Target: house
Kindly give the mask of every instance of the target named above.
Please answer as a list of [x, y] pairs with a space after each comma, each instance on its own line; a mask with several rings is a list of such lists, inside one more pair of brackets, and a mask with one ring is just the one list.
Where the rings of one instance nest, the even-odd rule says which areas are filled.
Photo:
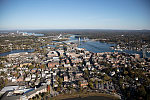
[[87, 80], [82, 80], [80, 86], [84, 88], [87, 87], [88, 84]]
[[71, 86], [71, 82], [64, 82], [63, 85], [63, 87], [67, 87]]
[[74, 57], [79, 57], [80, 55], [81, 54], [77, 54], [73, 52], [71, 53], [71, 52], [66, 54], [69, 56]]
[[47, 74], [50, 72], [47, 70], [43, 71]]
[[140, 55], [138, 54], [133, 55], [135, 56], [135, 59], [139, 59], [140, 57]]
[[24, 80], [23, 76], [19, 76], [21, 77], [17, 78], [18, 79], [15, 81], [20, 82], [24, 81]]
[[61, 57], [62, 55], [63, 57], [64, 51], [64, 50], [58, 50], [58, 51]]
[[64, 78], [64, 82], [68, 82], [69, 80], [68, 81], [68, 76], [66, 75], [65, 74], [63, 80]]
[[17, 81], [16, 77], [14, 77], [10, 80], [13, 82], [16, 82]]
[[28, 65], [29, 66], [33, 64], [29, 62], [30, 63], [27, 62], [25, 63], [20, 64], [20, 67], [27, 66]]
[[77, 84], [73, 83], [72, 82], [72, 87], [77, 88]]
[[87, 63], [86, 61], [86, 65], [90, 65], [90, 64], [89, 60]]
[[109, 74], [112, 76], [116, 75], [115, 74], [115, 71], [114, 71]]
[[66, 68], [70, 67], [70, 64], [64, 64], [65, 69]]
[[135, 80], [138, 81], [138, 77], [135, 77]]
[[41, 74], [41, 77], [45, 77], [46, 75], [43, 71]]
[[31, 76], [29, 76], [25, 78], [25, 81], [30, 81], [31, 80]]
[[76, 74], [76, 78], [78, 78], [84, 74], [80, 72], [79, 72], [77, 73]]
[[36, 77], [36, 75], [34, 74], [32, 74], [32, 78], [35, 79]]
[[55, 65], [59, 65], [59, 61], [51, 61], [53, 62], [48, 62], [48, 67], [51, 68], [55, 67]]
[[30, 71], [33, 73], [35, 73], [37, 70], [37, 68], [34, 68]]

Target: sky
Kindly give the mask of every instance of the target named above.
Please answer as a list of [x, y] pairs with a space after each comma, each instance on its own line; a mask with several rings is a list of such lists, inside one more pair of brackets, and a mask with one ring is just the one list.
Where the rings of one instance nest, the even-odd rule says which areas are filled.
[[146, 29], [150, 29], [150, 0], [0, 0], [0, 29], [120, 29], [135, 30]]

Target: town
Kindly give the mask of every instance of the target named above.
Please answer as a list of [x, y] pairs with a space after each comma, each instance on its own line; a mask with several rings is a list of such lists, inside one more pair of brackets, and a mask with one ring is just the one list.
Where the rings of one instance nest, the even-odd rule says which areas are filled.
[[150, 22], [150, 0], [0, 0], [0, 100], [150, 100]]
[[[44, 46], [39, 48], [32, 52], [24, 52], [8, 54], [7, 56], [2, 56], [0, 64], [0, 79], [1, 89], [0, 94], [2, 100], [10, 100], [10, 99], [14, 100], [18, 99], [19, 100], [26, 100], [28, 99], [33, 100], [45, 98], [44, 100], [50, 98], [54, 98], [60, 95], [66, 95], [66, 94], [70, 95], [80, 93], [99, 93], [106, 94], [115, 98], [119, 99], [140, 98], [146, 98], [150, 97], [149, 93], [150, 85], [149, 86], [150, 80], [150, 58], [144, 58], [137, 54], [130, 54], [122, 52], [106, 52], [96, 53], [89, 51], [84, 48], [78, 48], [79, 42], [66, 42], [62, 41], [71, 35], [64, 34], [64, 36], [60, 35], [58, 37], [54, 36], [51, 40], [56, 40], [50, 42], [49, 45]], [[48, 43], [43, 39], [41, 38], [42, 41], [38, 40], [41, 42], [40, 47], [43, 42]]]

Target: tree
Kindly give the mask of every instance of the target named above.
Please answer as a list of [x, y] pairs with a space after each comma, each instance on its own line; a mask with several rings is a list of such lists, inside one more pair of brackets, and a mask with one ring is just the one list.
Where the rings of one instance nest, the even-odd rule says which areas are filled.
[[20, 76], [19, 75], [19, 73], [17, 72], [13, 75], [16, 77]]
[[78, 83], [79, 87], [81, 84], [81, 82], [79, 80]]
[[1, 72], [0, 75], [6, 77], [8, 75], [4, 72]]
[[122, 86], [123, 84], [123, 79], [121, 77], [119, 80], [119, 85]]
[[57, 92], [61, 91], [61, 88], [59, 87], [58, 86], [56, 90]]
[[97, 88], [98, 85], [98, 80], [95, 80], [95, 84]]
[[64, 52], [67, 51], [67, 46], [63, 46]]
[[59, 76], [57, 81], [59, 82], [58, 86], [59, 84], [59, 87], [61, 87], [63, 80], [64, 79], [60, 77]]
[[30, 64], [29, 69], [33, 69], [34, 67], [35, 66], [31, 65]]
[[130, 92], [127, 92], [127, 98], [130, 99], [131, 97], [131, 96]]
[[124, 71], [124, 75], [127, 75], [128, 73], [128, 71]]
[[94, 87], [92, 80], [91, 79], [88, 83], [90, 88], [93, 89]]
[[45, 69], [46, 67], [45, 63], [44, 65], [43, 63], [40, 67], [41, 69]]
[[0, 91], [5, 85], [6, 87], [6, 85], [8, 82], [8, 80], [3, 78], [4, 77], [0, 77]]
[[144, 97], [145, 97], [146, 93], [146, 91], [143, 85], [139, 86], [137, 90], [138, 90], [138, 95]]
[[84, 73], [83, 77], [86, 79], [88, 79], [89, 74], [88, 70], [85, 70]]
[[4, 65], [2, 64], [0, 64], [0, 68], [4, 68]]
[[110, 80], [110, 77], [109, 76], [105, 74], [104, 77], [105, 82], [106, 81]]
[[102, 80], [100, 80], [100, 83], [104, 83], [104, 81]]

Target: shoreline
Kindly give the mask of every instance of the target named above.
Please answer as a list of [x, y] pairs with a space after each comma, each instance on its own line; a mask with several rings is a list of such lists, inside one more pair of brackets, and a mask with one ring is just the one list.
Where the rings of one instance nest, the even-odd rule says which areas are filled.
[[82, 98], [92, 97], [96, 97], [94, 96], [99, 97], [105, 97], [111, 100], [120, 100], [119, 97], [118, 97], [114, 95], [102, 93], [74, 93], [72, 94], [61, 94], [55, 97], [52, 97], [53, 100], [67, 100], [72, 99], [79, 98], [83, 99]]
[[[36, 50], [34, 49], [15, 49], [7, 51], [1, 53], [0, 51], [0, 54], [8, 53], [14, 51], [21, 50], [19, 51], [23, 50]], [[35, 51], [33, 51], [33, 52], [34, 52]]]

